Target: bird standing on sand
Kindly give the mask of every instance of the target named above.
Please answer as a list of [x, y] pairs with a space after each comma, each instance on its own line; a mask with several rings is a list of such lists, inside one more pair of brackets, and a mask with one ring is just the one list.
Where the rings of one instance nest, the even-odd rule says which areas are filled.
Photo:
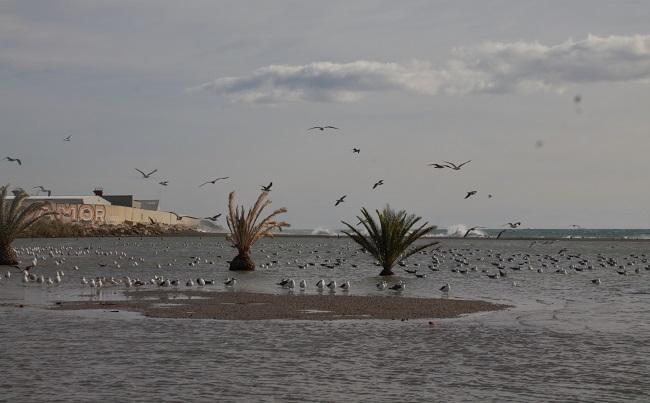
[[374, 184], [372, 188], [373, 190], [377, 188], [379, 186], [383, 185], [384, 183], [384, 181], [382, 180], [380, 180], [375, 183]]
[[152, 171], [148, 173], [146, 173], [142, 171], [137, 168], [134, 169], [139, 172], [143, 177], [143, 179], [148, 179], [152, 175], [158, 171], [159, 170], [155, 169]]
[[347, 196], [348, 195], [343, 195], [343, 196], [336, 200], [335, 205], [336, 206], [337, 206], [345, 201], [345, 199]]
[[464, 198], [465, 199], [467, 199], [472, 196], [478, 193], [478, 191], [474, 190], [470, 191], [469, 190]]
[[201, 187], [202, 187], [208, 184], [216, 184], [216, 182], [222, 180], [229, 179], [229, 177], [220, 177], [213, 180], [207, 181], [198, 186]]
[[308, 129], [309, 130], [317, 129], [321, 131], [325, 131], [327, 129], [332, 129], [339, 130], [339, 128], [332, 126], [315, 126]]
[[271, 190], [271, 188], [273, 184], [273, 182], [271, 182], [266, 186], [261, 186], [261, 190], [265, 192], [270, 192]]
[[440, 290], [441, 291], [444, 293], [449, 293], [450, 289], [450, 287], [449, 283], [447, 283], [441, 287]]
[[18, 158], [6, 157], [5, 160], [12, 162], [16, 162], [19, 166], [22, 165], [22, 161], [19, 159]]

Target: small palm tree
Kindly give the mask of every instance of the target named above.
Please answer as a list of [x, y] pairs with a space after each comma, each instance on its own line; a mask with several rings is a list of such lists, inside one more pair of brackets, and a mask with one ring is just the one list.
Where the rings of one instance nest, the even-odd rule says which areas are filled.
[[254, 206], [245, 214], [244, 207], [235, 205], [235, 192], [231, 192], [229, 196], [229, 213], [227, 219], [227, 223], [230, 233], [227, 238], [238, 251], [238, 255], [230, 262], [230, 270], [235, 271], [249, 271], [255, 269], [255, 264], [250, 255], [251, 246], [260, 238], [272, 236], [272, 230], [277, 229], [281, 230], [284, 227], [289, 227], [289, 224], [283, 221], [276, 221], [275, 217], [280, 214], [288, 212], [286, 208], [281, 208], [272, 212], [269, 216], [258, 222], [260, 216], [265, 207], [271, 204], [267, 191], [263, 191], [258, 198]]
[[15, 251], [12, 246], [13, 241], [24, 231], [32, 225], [50, 213], [38, 214], [42, 208], [44, 203], [33, 203], [27, 206], [23, 206], [23, 202], [28, 198], [27, 194], [23, 192], [17, 194], [11, 202], [6, 201], [8, 186], [4, 186], [0, 188], [0, 265], [13, 265], [17, 264], [17, 257]]
[[380, 276], [393, 275], [392, 267], [397, 262], [438, 243], [434, 242], [414, 247], [407, 250], [415, 241], [434, 230], [437, 226], [428, 226], [428, 222], [414, 229], [416, 223], [422, 219], [403, 210], [397, 212], [386, 206], [382, 211], [376, 210], [379, 221], [375, 222], [373, 218], [365, 208], [361, 209], [362, 217], [357, 217], [369, 235], [363, 234], [353, 226], [343, 221], [349, 230], [342, 231], [376, 258], [383, 267]]

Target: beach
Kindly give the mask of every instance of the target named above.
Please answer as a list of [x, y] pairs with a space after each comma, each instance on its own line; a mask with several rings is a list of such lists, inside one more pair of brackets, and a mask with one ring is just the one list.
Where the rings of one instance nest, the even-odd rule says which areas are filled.
[[388, 319], [394, 320], [451, 318], [466, 314], [504, 309], [509, 306], [480, 301], [434, 298], [413, 298], [397, 296], [361, 296], [339, 295], [306, 295], [270, 294], [242, 292], [168, 291], [152, 290], [150, 291], [132, 291], [125, 293], [127, 301], [77, 301], [59, 302], [51, 309], [62, 310], [105, 309], [112, 310], [123, 310], [139, 312], [148, 317], [186, 319], [255, 320], [281, 319], [286, 320]]

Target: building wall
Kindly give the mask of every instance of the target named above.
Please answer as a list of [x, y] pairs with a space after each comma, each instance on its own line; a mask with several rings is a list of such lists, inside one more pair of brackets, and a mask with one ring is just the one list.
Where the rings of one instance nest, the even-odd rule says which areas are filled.
[[199, 220], [184, 218], [181, 220], [177, 220], [176, 216], [168, 212], [154, 211], [120, 206], [110, 205], [76, 204], [58, 203], [46, 202], [43, 209], [46, 211], [54, 211], [60, 213], [60, 220], [70, 222], [84, 222], [102, 224], [121, 224], [125, 222], [151, 224], [150, 217], [157, 223], [164, 224], [176, 224], [193, 227], [198, 225]]

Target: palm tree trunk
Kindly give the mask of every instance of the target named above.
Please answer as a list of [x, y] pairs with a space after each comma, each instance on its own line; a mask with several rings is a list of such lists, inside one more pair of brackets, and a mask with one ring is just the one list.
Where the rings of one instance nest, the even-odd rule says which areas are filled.
[[238, 255], [231, 261], [229, 270], [234, 271], [253, 271], [255, 268], [255, 263], [250, 256], [249, 252], [240, 250]]
[[11, 244], [12, 243], [4, 243], [4, 242], [0, 244], [0, 265], [15, 265], [18, 263], [16, 254]]
[[394, 275], [394, 273], [392, 270], [392, 266], [384, 266], [382, 272], [381, 270], [380, 276], [387, 276]]

